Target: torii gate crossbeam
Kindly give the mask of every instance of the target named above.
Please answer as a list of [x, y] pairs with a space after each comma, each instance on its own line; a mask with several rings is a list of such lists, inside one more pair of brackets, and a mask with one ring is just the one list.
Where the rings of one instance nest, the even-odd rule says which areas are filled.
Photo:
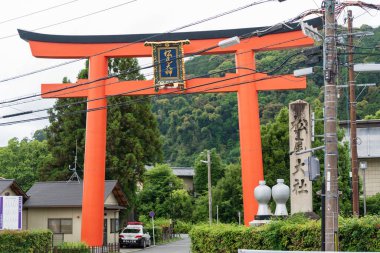
[[[254, 52], [258, 51], [277, 50], [309, 46], [313, 45], [313, 40], [306, 37], [294, 25], [293, 30], [286, 28], [278, 33], [261, 37], [255, 37], [245, 40], [241, 44], [226, 48], [215, 48], [202, 54], [216, 54], [235, 53], [237, 73], [229, 74], [221, 78], [196, 78], [186, 82], [187, 89], [179, 92], [184, 94], [208, 92], [238, 92], [239, 121], [244, 213], [244, 222], [246, 226], [254, 219], [258, 206], [253, 197], [253, 190], [263, 178], [263, 170], [258, 99], [258, 91], [273, 90], [306, 89], [306, 78], [296, 78], [292, 76], [261, 79], [267, 75], [258, 73], [252, 74], [251, 69], [255, 69]], [[87, 105], [87, 109], [103, 107], [107, 105], [106, 97], [121, 94], [130, 96], [160, 94], [165, 94], [174, 90], [162, 90], [155, 92], [152, 80], [142, 81], [121, 81], [116, 84], [114, 79], [104, 81], [90, 82], [108, 75], [108, 58], [115, 57], [151, 57], [151, 48], [145, 47], [141, 39], [152, 36], [151, 34], [131, 35], [89, 36], [66, 36], [41, 34], [19, 30], [20, 37], [29, 42], [32, 53], [35, 57], [46, 58], [89, 58], [89, 80], [78, 80], [78, 83], [91, 82], [80, 87], [73, 88], [68, 91], [53, 92], [62, 88], [68, 88], [74, 84], [42, 84], [42, 97], [47, 98], [80, 97], [87, 97], [89, 101]], [[107, 109], [87, 112], [86, 139], [84, 167], [84, 183], [82, 217], [82, 230], [81, 239], [89, 245], [94, 246], [102, 245], [103, 230], [104, 190], [105, 168]], [[202, 49], [213, 46], [223, 39], [251, 32], [259, 28], [240, 29], [200, 32], [189, 32], [158, 35], [150, 40], [157, 41], [178, 40], [189, 39], [191, 44], [183, 46], [185, 54], [189, 55]], [[199, 85], [220, 80], [220, 82], [198, 88]], [[249, 84], [224, 87], [237, 82]], [[231, 76], [238, 78], [228, 80]]]

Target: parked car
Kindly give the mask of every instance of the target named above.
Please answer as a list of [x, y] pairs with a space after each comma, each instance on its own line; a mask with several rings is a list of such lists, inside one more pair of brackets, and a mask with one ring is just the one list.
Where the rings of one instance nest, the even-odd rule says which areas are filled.
[[151, 245], [151, 238], [149, 234], [144, 228], [142, 223], [140, 222], [128, 222], [127, 226], [123, 229], [121, 231], [119, 235], [119, 242], [121, 249], [122, 247], [135, 246], [139, 246], [143, 248], [148, 247]]

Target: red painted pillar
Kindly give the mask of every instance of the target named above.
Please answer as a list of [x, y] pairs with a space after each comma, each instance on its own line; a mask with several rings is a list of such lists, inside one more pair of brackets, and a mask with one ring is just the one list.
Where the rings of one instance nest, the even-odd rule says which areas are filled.
[[[239, 120], [240, 140], [242, 171], [243, 202], [244, 210], [244, 222], [247, 227], [250, 221], [254, 220], [254, 216], [256, 215], [258, 208], [258, 204], [254, 198], [254, 189], [258, 184], [259, 180], [263, 180], [263, 171], [262, 154], [260, 128], [258, 93], [254, 82], [249, 84], [243, 84], [239, 86], [238, 97]], [[238, 51], [236, 57], [237, 67], [244, 67], [246, 68], [255, 69], [254, 51]], [[254, 75], [249, 75], [239, 78], [239, 82], [245, 82], [254, 80]], [[238, 68], [237, 72], [241, 75], [252, 73], [251, 70]]]
[[[82, 214], [82, 223], [81, 240], [91, 246], [101, 246], [103, 242], [104, 199], [106, 141], [107, 109], [92, 111], [87, 112], [85, 153], [84, 164], [84, 168]], [[103, 56], [97, 56], [89, 58], [89, 81], [103, 77], [108, 75], [108, 69], [107, 58]], [[99, 81], [90, 84], [93, 88], [88, 90], [88, 100], [105, 97], [105, 86], [100, 85], [105, 83], [105, 81]], [[107, 105], [107, 99], [101, 99], [88, 102], [87, 109], [103, 107]]]

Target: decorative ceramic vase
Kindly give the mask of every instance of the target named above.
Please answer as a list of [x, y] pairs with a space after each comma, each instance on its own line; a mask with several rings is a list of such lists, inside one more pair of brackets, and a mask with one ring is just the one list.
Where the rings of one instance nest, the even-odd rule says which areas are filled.
[[266, 217], [271, 215], [268, 204], [271, 198], [271, 188], [267, 186], [265, 181], [259, 181], [259, 185], [254, 189], [254, 195], [259, 204], [258, 211], [256, 216], [257, 218], [261, 216], [262, 217]]
[[290, 194], [290, 187], [284, 184], [284, 179], [277, 179], [277, 183], [276, 185], [272, 187], [272, 196], [273, 198], [276, 203], [275, 216], [287, 216], [288, 214], [286, 206], [286, 203], [289, 198]]

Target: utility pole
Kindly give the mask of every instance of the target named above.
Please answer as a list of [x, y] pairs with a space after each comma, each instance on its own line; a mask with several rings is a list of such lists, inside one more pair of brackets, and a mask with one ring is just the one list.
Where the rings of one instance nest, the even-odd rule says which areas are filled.
[[325, 29], [324, 52], [324, 76], [325, 96], [324, 101], [325, 119], [324, 123], [325, 133], [325, 202], [325, 251], [338, 251], [338, 193], [337, 170], [338, 150], [337, 146], [338, 142], [337, 135], [337, 90], [336, 86], [337, 64], [336, 39], [335, 3], [335, 0], [324, 0], [325, 14]]
[[208, 174], [208, 190], [209, 214], [209, 220], [210, 226], [212, 223], [212, 203], [211, 180], [211, 163], [210, 150], [207, 150], [207, 156]]
[[352, 199], [353, 217], [359, 217], [359, 203], [358, 170], [358, 164], [357, 141], [356, 113], [356, 106], [355, 83], [354, 67], [353, 52], [353, 22], [352, 11], [348, 9], [348, 72], [349, 85], [350, 97], [350, 138], [351, 160], [352, 182]]

